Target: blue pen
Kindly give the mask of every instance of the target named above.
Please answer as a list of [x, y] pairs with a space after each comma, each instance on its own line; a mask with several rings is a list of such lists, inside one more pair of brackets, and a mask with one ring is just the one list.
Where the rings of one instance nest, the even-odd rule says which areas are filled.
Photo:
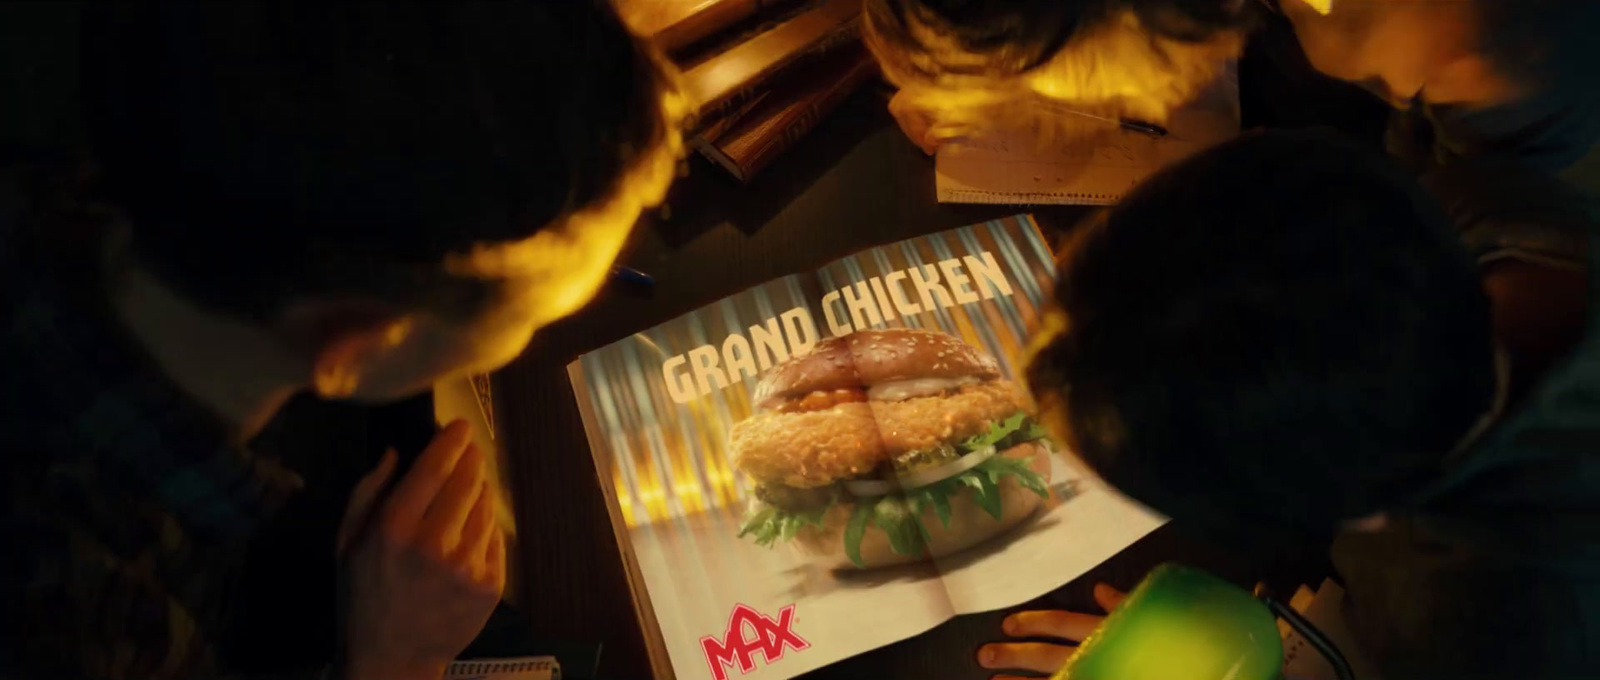
[[647, 287], [653, 287], [655, 282], [652, 276], [638, 270], [620, 265], [616, 265], [611, 270], [611, 275], [614, 279], [631, 284]]

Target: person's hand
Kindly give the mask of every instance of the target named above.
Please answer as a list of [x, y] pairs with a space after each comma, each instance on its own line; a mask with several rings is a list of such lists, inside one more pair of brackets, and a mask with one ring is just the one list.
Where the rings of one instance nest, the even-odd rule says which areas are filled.
[[395, 453], [389, 450], [376, 469], [356, 486], [340, 530], [338, 546], [347, 564], [350, 586], [350, 613], [347, 625], [347, 679], [435, 680], [481, 630], [500, 598], [505, 584], [505, 539], [496, 522], [497, 491], [486, 481], [484, 454], [471, 442], [467, 423], [457, 420], [442, 430], [381, 504], [376, 502], [395, 468]]
[[903, 90], [896, 93], [891, 99], [888, 105], [889, 110], [902, 130], [925, 154], [932, 155], [938, 150], [942, 140], [933, 134], [932, 114], [917, 106], [907, 92]]
[[[1005, 618], [1001, 627], [1006, 635], [1017, 638], [1051, 638], [1062, 642], [1003, 642], [984, 645], [978, 650], [978, 661], [983, 668], [1021, 670], [1047, 674], [1054, 673], [1064, 665], [1078, 647], [1066, 642], [1078, 643], [1099, 627], [1105, 617], [1092, 614], [1052, 610], [1018, 612]], [[1105, 611], [1109, 612], [1122, 600], [1125, 594], [1101, 582], [1094, 587], [1094, 600]], [[996, 675], [994, 680], [1019, 680], [1025, 676]]]

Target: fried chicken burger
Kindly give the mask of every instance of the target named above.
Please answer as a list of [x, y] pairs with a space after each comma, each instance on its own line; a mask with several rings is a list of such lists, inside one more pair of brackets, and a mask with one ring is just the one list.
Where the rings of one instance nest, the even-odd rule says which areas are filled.
[[951, 336], [921, 329], [865, 330], [820, 342], [811, 352], [774, 366], [759, 382], [754, 399], [758, 413], [734, 426], [730, 436], [733, 465], [755, 482], [755, 499], [740, 534], [768, 546], [784, 540], [839, 567], [867, 568], [912, 562], [955, 553], [1004, 532], [1031, 516], [1048, 495], [1049, 455], [1042, 430], [1025, 412], [1014, 384], [1002, 378], [994, 357]]

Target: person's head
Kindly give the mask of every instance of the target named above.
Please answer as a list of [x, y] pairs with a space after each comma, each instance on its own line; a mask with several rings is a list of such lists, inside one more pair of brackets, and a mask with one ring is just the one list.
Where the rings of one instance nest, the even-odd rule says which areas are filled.
[[1592, 37], [1600, 27], [1600, 4], [1589, 0], [1439, 0], [1427, 3], [1410, 0], [1336, 0], [1325, 14], [1303, 0], [1280, 0], [1284, 12], [1291, 21], [1310, 62], [1325, 74], [1362, 84], [1396, 105], [1404, 105], [1419, 96], [1433, 103], [1497, 104], [1550, 85], [1581, 89], [1595, 86], [1600, 46]]
[[1343, 522], [1398, 508], [1439, 473], [1447, 456], [1489, 408], [1496, 391], [1489, 304], [1474, 267], [1437, 204], [1379, 154], [1319, 133], [1248, 134], [1151, 177], [1102, 218], [1081, 227], [1062, 252], [1056, 299], [1026, 373], [1044, 422], [1107, 482], [1166, 515], [1228, 534], [1259, 529], [1278, 535], [1327, 531]]
[[384, 401], [417, 391], [448, 375], [497, 367], [520, 354], [535, 330], [578, 309], [595, 294], [643, 208], [661, 200], [679, 157], [682, 100], [666, 62], [626, 31], [602, 0], [561, 2], [94, 4], [85, 20], [84, 97], [98, 172], [94, 195], [125, 218], [135, 262], [176, 294], [211, 314], [257, 325], [304, 361], [309, 379], [323, 395]]
[[889, 79], [920, 109], [930, 112], [944, 126], [955, 129], [1011, 126], [1034, 97], [1069, 104], [1076, 109], [1108, 116], [1128, 116], [1161, 124], [1170, 110], [1187, 101], [1224, 72], [1228, 60], [1239, 55], [1256, 13], [1255, 0], [866, 0], [864, 18], [865, 39]]

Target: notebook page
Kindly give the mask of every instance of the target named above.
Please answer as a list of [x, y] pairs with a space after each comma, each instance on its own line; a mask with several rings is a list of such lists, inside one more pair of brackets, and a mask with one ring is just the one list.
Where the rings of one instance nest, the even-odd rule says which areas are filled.
[[450, 664], [442, 680], [561, 680], [560, 665], [553, 656], [534, 656], [522, 657], [458, 661]]
[[[1342, 613], [1345, 597], [1345, 590], [1329, 578], [1319, 586], [1312, 602], [1301, 614], [1337, 647], [1350, 665], [1355, 676], [1363, 680], [1382, 680], [1361, 655]], [[1284, 639], [1285, 663], [1283, 677], [1287, 680], [1337, 680], [1331, 665], [1313, 646], [1296, 632], [1292, 631]]]
[[[1312, 602], [1316, 593], [1304, 585], [1300, 585], [1288, 603], [1289, 607], [1299, 613], [1304, 614]], [[1276, 620], [1280, 636], [1286, 639], [1291, 635], [1292, 629], [1287, 622], [1280, 618]]]
[[1041, 148], [1036, 133], [1021, 131], [997, 134], [941, 148], [936, 157], [936, 184], [938, 201], [952, 203], [1103, 205], [1113, 204], [1143, 179], [1159, 169], [1236, 135], [1239, 128], [1237, 76], [1231, 71], [1200, 94], [1195, 101], [1173, 113], [1166, 126], [1169, 134], [1158, 138], [1144, 133], [1124, 130], [1107, 121], [1104, 132], [1093, 137]]

